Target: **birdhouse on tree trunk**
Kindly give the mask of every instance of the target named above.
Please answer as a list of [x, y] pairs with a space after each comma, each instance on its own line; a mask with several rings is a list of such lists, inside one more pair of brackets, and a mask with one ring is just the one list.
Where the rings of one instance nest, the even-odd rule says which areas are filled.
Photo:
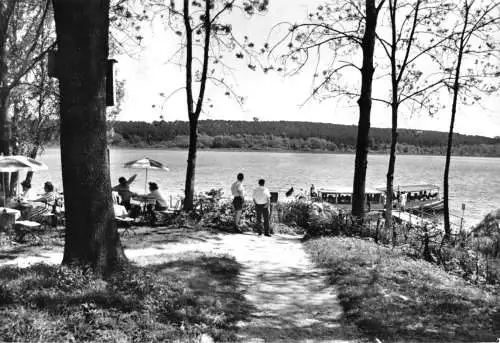
[[116, 93], [115, 80], [114, 69], [114, 65], [118, 61], [114, 59], [109, 59], [107, 60], [106, 69], [106, 106], [113, 106], [115, 105]]

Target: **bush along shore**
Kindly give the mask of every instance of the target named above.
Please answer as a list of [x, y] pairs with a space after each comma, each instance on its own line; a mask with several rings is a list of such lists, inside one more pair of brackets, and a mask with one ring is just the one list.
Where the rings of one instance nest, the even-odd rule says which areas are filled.
[[491, 213], [473, 230], [456, 234], [448, 241], [444, 242], [441, 230], [436, 227], [397, 225], [386, 231], [377, 215], [360, 223], [345, 215], [340, 215], [334, 210], [311, 204], [302, 203], [294, 205], [301, 218], [306, 235], [306, 248], [314, 262], [328, 271], [330, 282], [339, 288], [339, 297], [344, 309], [345, 320], [356, 324], [366, 335], [386, 341], [450, 341], [495, 341], [500, 335], [500, 233], [499, 226], [500, 216]]

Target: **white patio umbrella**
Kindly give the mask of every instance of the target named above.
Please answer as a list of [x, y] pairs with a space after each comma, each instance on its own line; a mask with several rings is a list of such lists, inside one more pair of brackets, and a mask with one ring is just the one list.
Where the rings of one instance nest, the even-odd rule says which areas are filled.
[[155, 170], [169, 171], [169, 168], [162, 163], [158, 161], [150, 159], [151, 158], [144, 157], [144, 158], [137, 160], [131, 161], [124, 164], [125, 169], [126, 168], [137, 169], [145, 169], [146, 173], [145, 190], [145, 194], [147, 191], [148, 169]]
[[[48, 168], [45, 164], [34, 159], [25, 156], [15, 155], [10, 156], [0, 156], [0, 172], [10, 173], [14, 172], [23, 171], [36, 171], [47, 170]], [[3, 178], [4, 184], [4, 192], [6, 188], [5, 178]], [[5, 205], [5, 193], [4, 195], [4, 207]]]

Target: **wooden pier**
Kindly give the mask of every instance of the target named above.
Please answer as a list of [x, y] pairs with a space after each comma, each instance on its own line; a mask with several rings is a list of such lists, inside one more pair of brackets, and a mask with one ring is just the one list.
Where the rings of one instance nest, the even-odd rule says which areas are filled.
[[421, 226], [428, 225], [432, 225], [433, 223], [431, 220], [423, 218], [419, 216], [405, 211], [397, 210], [394, 209], [392, 212], [392, 216], [396, 219], [401, 221], [402, 223], [406, 223]]

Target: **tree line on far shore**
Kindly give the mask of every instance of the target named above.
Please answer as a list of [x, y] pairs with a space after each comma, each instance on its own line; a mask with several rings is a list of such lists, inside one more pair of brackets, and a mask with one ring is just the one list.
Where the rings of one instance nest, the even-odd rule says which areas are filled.
[[[200, 121], [198, 147], [204, 149], [282, 150], [351, 153], [355, 153], [357, 130], [356, 126], [306, 122], [266, 121], [241, 121], [205, 120]], [[127, 122], [119, 121], [113, 124], [114, 134], [112, 141], [112, 145], [123, 147], [188, 148], [189, 144], [189, 124], [184, 121], [157, 121], [152, 123], [131, 121]], [[400, 133], [400, 143], [397, 147], [399, 154], [443, 155], [446, 153], [447, 133], [435, 131], [402, 129]], [[500, 156], [500, 137], [493, 138], [474, 135], [466, 135], [455, 133], [454, 138], [453, 154], [464, 156], [487, 156], [496, 157]], [[389, 153], [390, 145], [390, 129], [378, 128], [373, 128], [370, 132], [370, 150], [379, 153]]]

